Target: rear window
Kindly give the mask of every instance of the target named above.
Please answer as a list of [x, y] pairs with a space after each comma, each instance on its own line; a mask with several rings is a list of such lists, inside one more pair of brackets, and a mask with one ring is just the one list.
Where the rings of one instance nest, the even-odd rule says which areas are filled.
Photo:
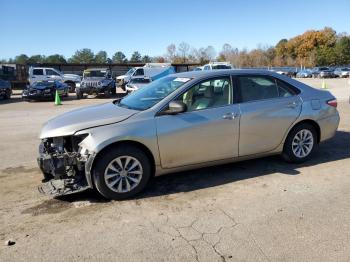
[[242, 76], [238, 77], [241, 102], [246, 102], [263, 100], [281, 97], [288, 97], [294, 95], [294, 91], [290, 89], [289, 85], [283, 82], [276, 79], [270, 77], [260, 76]]
[[213, 65], [212, 68], [213, 70], [220, 69], [231, 69], [231, 66], [225, 65]]

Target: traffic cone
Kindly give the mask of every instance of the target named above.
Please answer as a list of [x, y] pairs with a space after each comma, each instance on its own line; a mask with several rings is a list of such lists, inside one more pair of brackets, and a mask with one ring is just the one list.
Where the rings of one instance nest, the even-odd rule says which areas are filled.
[[60, 97], [57, 90], [56, 89], [55, 98], [55, 105], [57, 106], [58, 105], [62, 105]]
[[322, 85], [322, 89], [327, 89], [327, 86], [325, 80], [323, 80]]

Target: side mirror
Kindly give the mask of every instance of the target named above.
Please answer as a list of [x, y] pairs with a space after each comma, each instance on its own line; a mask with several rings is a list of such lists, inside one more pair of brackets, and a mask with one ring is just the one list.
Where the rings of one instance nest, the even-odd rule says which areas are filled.
[[165, 112], [168, 114], [174, 115], [177, 114], [182, 113], [187, 111], [187, 107], [186, 104], [180, 101], [171, 101], [169, 104], [169, 109]]

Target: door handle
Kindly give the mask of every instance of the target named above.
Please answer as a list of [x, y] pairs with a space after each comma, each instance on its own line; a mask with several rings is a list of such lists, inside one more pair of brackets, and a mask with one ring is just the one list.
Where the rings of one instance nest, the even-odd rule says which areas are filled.
[[298, 102], [294, 101], [290, 103], [286, 106], [289, 108], [295, 108], [300, 104]]
[[227, 113], [225, 114], [224, 114], [222, 118], [228, 120], [234, 120], [237, 116], [238, 118], [238, 114], [236, 113]]

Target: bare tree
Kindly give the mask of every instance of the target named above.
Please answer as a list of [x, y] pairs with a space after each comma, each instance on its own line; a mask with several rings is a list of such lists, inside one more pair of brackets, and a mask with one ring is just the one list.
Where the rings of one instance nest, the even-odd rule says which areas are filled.
[[179, 53], [180, 57], [181, 55], [182, 61], [182, 62], [186, 62], [188, 54], [190, 49], [190, 45], [188, 43], [182, 42], [179, 45], [178, 49]]
[[176, 48], [175, 44], [171, 43], [173, 44], [171, 44], [166, 48], [167, 52], [167, 54], [166, 55], [168, 59], [172, 62], [174, 62], [174, 61], [176, 54]]

